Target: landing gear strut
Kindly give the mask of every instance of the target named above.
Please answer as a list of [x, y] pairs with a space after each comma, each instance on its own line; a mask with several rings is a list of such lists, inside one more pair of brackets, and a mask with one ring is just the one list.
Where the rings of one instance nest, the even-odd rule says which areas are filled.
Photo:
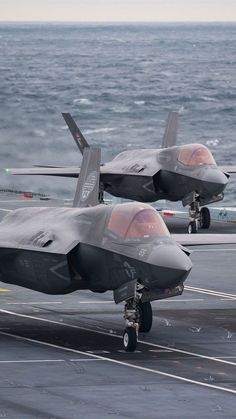
[[190, 221], [188, 227], [188, 232], [189, 234], [193, 234], [197, 232], [198, 228], [207, 229], [210, 227], [211, 218], [210, 217], [210, 212], [208, 208], [204, 207], [200, 209], [200, 205], [198, 197], [197, 196], [191, 204], [190, 203], [189, 211]]
[[123, 336], [123, 342], [125, 351], [130, 352], [135, 351], [137, 344], [139, 330], [141, 332], [146, 332], [150, 331], [152, 324], [152, 310], [150, 302], [142, 302], [139, 295], [126, 301], [124, 309], [124, 316], [126, 325]]
[[123, 342], [125, 351], [130, 352], [131, 352], [135, 351], [137, 344], [138, 335], [139, 327], [139, 312], [137, 308], [137, 305], [138, 301], [136, 297], [133, 297], [126, 301], [124, 309], [124, 315], [126, 327], [123, 336]]
[[188, 233], [191, 234], [195, 234], [197, 231], [199, 227], [200, 214], [199, 203], [199, 202], [196, 198], [190, 205], [189, 209], [189, 213], [190, 221], [188, 227]]

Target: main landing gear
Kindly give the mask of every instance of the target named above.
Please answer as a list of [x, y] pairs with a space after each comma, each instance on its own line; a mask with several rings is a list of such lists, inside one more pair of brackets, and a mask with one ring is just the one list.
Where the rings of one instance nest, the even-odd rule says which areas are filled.
[[123, 336], [123, 342], [125, 351], [130, 352], [135, 351], [137, 344], [139, 330], [141, 332], [149, 332], [151, 328], [152, 324], [152, 308], [150, 302], [142, 302], [140, 297], [134, 297], [126, 301], [124, 309], [124, 316], [126, 325]]
[[198, 228], [207, 229], [210, 227], [211, 220], [210, 213], [209, 209], [207, 207], [199, 208], [199, 203], [198, 199], [196, 199], [190, 204], [189, 211], [190, 221], [188, 227], [188, 232], [189, 234], [193, 234], [197, 232]]

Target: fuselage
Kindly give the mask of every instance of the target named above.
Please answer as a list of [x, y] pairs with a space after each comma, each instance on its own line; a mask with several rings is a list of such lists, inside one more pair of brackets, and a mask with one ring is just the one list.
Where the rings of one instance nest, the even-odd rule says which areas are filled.
[[[182, 201], [184, 206], [191, 203], [191, 196], [197, 194], [200, 205], [218, 201], [223, 198], [223, 192], [228, 182], [229, 175], [224, 173], [217, 165], [211, 153], [204, 145], [198, 144], [188, 144], [190, 145], [172, 146], [167, 148], [157, 149], [141, 149], [125, 151], [117, 155], [114, 159], [100, 167], [100, 179], [104, 190], [114, 196], [141, 202], [153, 202], [163, 199], [174, 201]], [[43, 175], [69, 177], [73, 177], [77, 178], [80, 174], [80, 168], [76, 167], [36, 167], [29, 169], [11, 169], [12, 174]]]
[[191, 145], [178, 146], [162, 149], [150, 149], [127, 151], [121, 153], [110, 162], [104, 165], [101, 169], [101, 177], [105, 190], [115, 196], [137, 200], [143, 202], [153, 202], [163, 198], [172, 201], [183, 201], [192, 193], [197, 193], [203, 203], [214, 202], [223, 198], [223, 192], [228, 182], [228, 177], [218, 167], [210, 151], [204, 146], [200, 144], [189, 144]]
[[126, 283], [135, 279], [148, 290], [163, 290], [170, 289], [182, 283], [187, 277], [191, 269], [191, 262], [187, 254], [177, 243], [172, 240], [166, 227], [160, 216], [153, 208], [146, 204], [131, 203], [113, 206], [100, 205], [95, 207], [81, 209], [59, 208], [24, 208], [13, 211], [4, 218], [0, 225], [0, 280], [50, 294], [58, 294], [67, 293], [80, 289], [89, 289], [96, 292], [103, 292], [109, 290], [114, 290]]

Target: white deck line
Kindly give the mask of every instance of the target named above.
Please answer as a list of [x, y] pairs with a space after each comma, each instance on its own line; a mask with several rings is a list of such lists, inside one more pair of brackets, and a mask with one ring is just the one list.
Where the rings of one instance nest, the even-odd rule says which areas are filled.
[[[0, 313], [4, 313], [18, 317], [31, 319], [48, 323], [52, 324], [56, 324], [61, 326], [73, 328], [74, 329], [83, 330], [108, 336], [117, 338], [122, 339], [122, 336], [107, 332], [84, 327], [70, 324], [53, 320], [50, 320], [40, 317], [31, 316], [0, 309]], [[236, 362], [232, 362], [217, 358], [192, 352], [179, 349], [162, 345], [156, 344], [151, 342], [143, 341], [139, 339], [138, 342], [148, 346], [156, 347], [157, 348], [170, 350], [173, 352], [184, 354], [193, 357], [204, 359], [229, 365], [236, 366]], [[7, 335], [9, 333], [1, 332]]]
[[11, 336], [12, 338], [19, 339], [44, 346], [62, 350], [69, 352], [77, 353], [81, 355], [86, 355], [92, 358], [109, 362], [114, 364], [131, 368], [139, 370], [146, 372], [151, 373], [170, 378], [185, 382], [203, 387], [225, 392], [230, 393], [236, 395], [236, 390], [230, 389], [228, 388], [193, 380], [180, 376], [149, 368], [144, 367], [130, 363], [116, 360], [102, 356], [97, 355], [64, 347], [57, 345], [44, 342], [33, 339], [27, 338], [21, 336], [0, 332], [0, 334], [7, 336]]

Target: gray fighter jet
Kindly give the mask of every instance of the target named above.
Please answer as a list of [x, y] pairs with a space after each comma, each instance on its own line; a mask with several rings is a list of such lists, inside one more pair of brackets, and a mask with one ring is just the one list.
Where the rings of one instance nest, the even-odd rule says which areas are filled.
[[86, 148], [83, 154], [82, 165], [72, 208], [56, 207], [28, 207], [9, 211], [0, 224], [0, 281], [13, 284], [49, 294], [65, 294], [78, 290], [85, 289], [100, 293], [110, 290], [114, 293], [115, 303], [125, 302], [124, 315], [125, 320], [124, 347], [126, 351], [132, 351], [136, 349], [138, 331], [148, 332], [152, 325], [152, 314], [151, 301], [170, 297], [182, 294], [185, 281], [192, 267], [189, 250], [181, 245], [181, 240], [185, 245], [231, 243], [236, 243], [236, 235], [220, 236], [214, 235], [194, 236], [184, 235], [172, 238], [160, 215], [147, 203], [127, 203], [115, 205], [99, 204], [100, 149]]
[[[114, 196], [142, 202], [152, 202], [162, 199], [173, 201], [182, 201], [183, 206], [189, 206], [189, 212], [190, 220], [188, 228], [188, 233], [195, 233], [198, 227], [208, 229], [210, 225], [210, 212], [206, 205], [223, 199], [223, 192], [228, 182], [229, 173], [236, 173], [236, 167], [219, 168], [207, 146], [200, 144], [176, 145], [178, 118], [178, 112], [170, 112], [168, 118], [161, 149], [142, 149], [126, 151], [119, 154], [112, 160], [101, 166], [101, 182], [100, 199], [104, 190]], [[27, 169], [7, 169], [14, 174], [39, 174], [70, 177], [78, 177], [80, 172], [79, 167], [60, 167], [50, 166]], [[72, 134], [74, 139], [82, 154], [89, 145], [70, 114], [62, 113], [64, 118]]]

